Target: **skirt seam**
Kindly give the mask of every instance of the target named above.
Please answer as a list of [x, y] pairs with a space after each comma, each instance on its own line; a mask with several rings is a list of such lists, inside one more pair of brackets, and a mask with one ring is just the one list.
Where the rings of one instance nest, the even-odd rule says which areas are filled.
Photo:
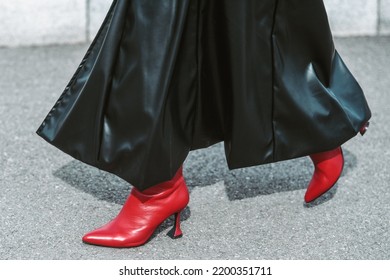
[[271, 75], [272, 87], [271, 91], [272, 97], [271, 121], [272, 133], [272, 161], [276, 160], [275, 159], [276, 150], [275, 129], [275, 123], [274, 119], [275, 113], [275, 85], [276, 81], [275, 74], [276, 69], [275, 57], [275, 53], [274, 34], [276, 22], [276, 17], [278, 5], [279, 0], [276, 0], [275, 3], [272, 20], [272, 26], [270, 35], [271, 63], [271, 68], [272, 66]]
[[196, 43], [195, 41], [196, 48], [195, 52], [196, 68], [196, 96], [194, 104], [194, 112], [192, 125], [191, 140], [191, 145], [189, 150], [193, 150], [194, 143], [195, 123], [198, 111], [198, 104], [200, 95], [201, 87], [201, 64], [200, 60], [201, 56], [200, 37], [200, 27], [201, 23], [200, 16], [200, 10], [202, 5], [201, 2], [203, 0], [197, 0], [196, 11]]

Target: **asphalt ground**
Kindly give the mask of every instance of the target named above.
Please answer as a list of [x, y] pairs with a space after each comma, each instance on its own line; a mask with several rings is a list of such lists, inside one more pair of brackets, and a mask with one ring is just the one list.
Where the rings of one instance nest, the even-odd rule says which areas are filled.
[[169, 219], [156, 232], [148, 243], [141, 247], [126, 249], [105, 248], [83, 244], [81, 240], [83, 234], [105, 223], [117, 215], [129, 192], [130, 186], [121, 179], [78, 162], [45, 142], [34, 133], [57, 99], [81, 60], [88, 45], [77, 45], [0, 49], [0, 259], [271, 259], [390, 259], [390, 130], [390, 68], [390, 37], [336, 38], [336, 45], [343, 58], [362, 86], [373, 113], [370, 129], [364, 137], [355, 137], [343, 146], [346, 164], [343, 174], [334, 189], [312, 204], [304, 204], [303, 196], [313, 170], [310, 159], [304, 158], [231, 171], [227, 168], [222, 145], [218, 144], [209, 148], [192, 152], [186, 161], [184, 171], [190, 190], [191, 202], [184, 212], [182, 226], [184, 234], [182, 239], [172, 240], [166, 234], [173, 223]]

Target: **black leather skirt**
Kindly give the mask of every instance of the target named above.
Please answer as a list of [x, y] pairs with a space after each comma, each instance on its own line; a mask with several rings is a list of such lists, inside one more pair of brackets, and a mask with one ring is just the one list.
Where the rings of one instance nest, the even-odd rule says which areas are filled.
[[191, 150], [207, 147], [218, 142], [224, 141], [228, 168], [233, 169], [295, 158], [335, 148], [356, 135], [372, 114], [361, 89], [335, 50], [322, 0], [115, 0], [103, 24], [76, 72], [63, 93], [37, 131], [40, 136], [69, 155], [86, 163], [115, 174], [142, 190], [172, 177]]

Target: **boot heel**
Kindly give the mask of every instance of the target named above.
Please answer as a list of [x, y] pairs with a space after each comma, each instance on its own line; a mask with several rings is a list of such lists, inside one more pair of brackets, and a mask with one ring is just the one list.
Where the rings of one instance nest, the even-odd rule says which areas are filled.
[[168, 237], [169, 235], [172, 239], [176, 239], [179, 238], [183, 236], [183, 234], [180, 227], [180, 212], [176, 212], [178, 213], [175, 213], [175, 219], [173, 228], [168, 232]]
[[362, 136], [366, 133], [369, 127], [370, 123], [371, 122], [367, 122], [360, 130], [361, 131], [359, 131]]

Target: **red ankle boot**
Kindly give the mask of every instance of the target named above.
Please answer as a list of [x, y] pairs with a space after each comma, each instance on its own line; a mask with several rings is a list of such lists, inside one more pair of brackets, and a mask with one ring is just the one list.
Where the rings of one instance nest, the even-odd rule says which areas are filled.
[[344, 160], [341, 146], [333, 150], [310, 155], [310, 157], [313, 162], [315, 166], [315, 170], [312, 178], [308, 186], [304, 199], [307, 204], [319, 197], [332, 188], [339, 178], [343, 170]]
[[174, 239], [182, 236], [180, 225], [180, 213], [187, 205], [189, 201], [189, 195], [187, 187], [182, 174], [182, 166], [177, 172], [173, 179], [156, 185], [141, 192], [134, 187], [120, 212], [116, 218], [107, 224], [87, 234], [82, 238], [83, 242], [95, 245], [111, 247], [133, 247], [142, 245], [146, 243], [156, 229], [161, 223], [175, 213], [175, 225], [170, 233]]

